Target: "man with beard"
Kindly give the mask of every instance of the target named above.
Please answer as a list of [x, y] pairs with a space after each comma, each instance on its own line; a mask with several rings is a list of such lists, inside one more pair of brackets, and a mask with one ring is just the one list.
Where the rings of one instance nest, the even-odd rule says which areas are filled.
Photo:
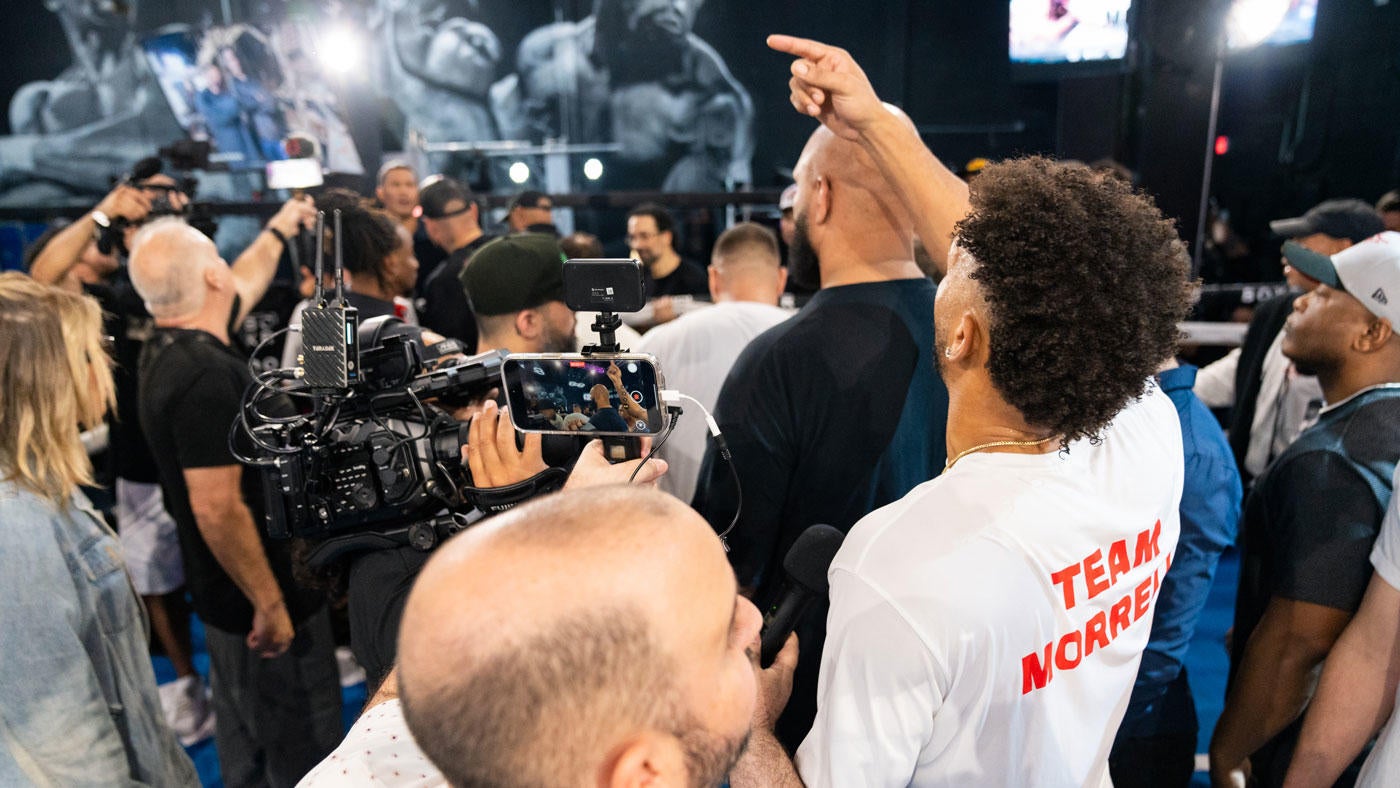
[[[1283, 248], [1289, 265], [1322, 284], [1298, 298], [1283, 330], [1282, 351], [1303, 373], [1316, 375], [1326, 401], [1316, 424], [1306, 430], [1259, 476], [1245, 503], [1242, 529], [1240, 584], [1236, 603], [1228, 695], [1209, 748], [1213, 784], [1233, 784], [1236, 772], [1251, 773], [1262, 787], [1282, 784], [1320, 666], [1359, 607], [1373, 571], [1368, 558], [1381, 526], [1400, 449], [1400, 338], [1394, 331], [1400, 316], [1400, 233], [1386, 232], [1328, 257], [1290, 241]], [[1342, 783], [1351, 784], [1357, 772], [1351, 770]]]
[[630, 248], [645, 267], [648, 300], [675, 295], [704, 295], [708, 293], [708, 279], [705, 269], [693, 261], [682, 258], [675, 249], [674, 221], [668, 210], [654, 203], [644, 203], [630, 211], [627, 221], [627, 240]]
[[568, 491], [527, 504], [452, 538], [429, 563], [412, 591], [404, 621], [399, 682], [403, 712], [416, 742], [452, 785], [623, 785], [718, 786], [744, 748], [753, 709], [755, 680], [748, 648], [756, 642], [761, 620], [754, 606], [738, 594], [719, 539], [694, 512], [663, 492], [613, 485], [586, 491]]
[[576, 351], [575, 315], [564, 302], [562, 249], [553, 237], [540, 234], [521, 234], [498, 239], [481, 248], [461, 275], [461, 282], [475, 314], [479, 332], [478, 351], [501, 350], [517, 353], [559, 353]]
[[[790, 253], [789, 276], [821, 289], [797, 315], [756, 337], [738, 358], [721, 389], [714, 414], [725, 436], [742, 486], [742, 509], [730, 540], [730, 557], [742, 584], [762, 610], [773, 602], [783, 578], [781, 561], [799, 534], [812, 523], [827, 523], [845, 531], [873, 509], [892, 502], [941, 471], [944, 462], [948, 394], [933, 363], [933, 285], [913, 261], [913, 222], [871, 158], [860, 146], [821, 127], [812, 134], [796, 167], [796, 232]], [[815, 607], [798, 631], [803, 647], [792, 699], [777, 730], [784, 742], [795, 748], [810, 727], [816, 708], [816, 681], [824, 632], [825, 606]], [[717, 529], [729, 525], [740, 496], [713, 443], [706, 452], [694, 504]]]

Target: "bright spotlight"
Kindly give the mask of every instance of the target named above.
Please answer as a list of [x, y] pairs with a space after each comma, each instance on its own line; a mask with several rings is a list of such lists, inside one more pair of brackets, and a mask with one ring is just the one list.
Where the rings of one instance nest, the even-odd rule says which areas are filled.
[[348, 74], [358, 70], [362, 62], [365, 50], [364, 44], [357, 33], [346, 25], [340, 25], [331, 28], [319, 37], [318, 57], [323, 67], [329, 72], [339, 74]]
[[524, 184], [530, 179], [530, 169], [526, 163], [518, 161], [510, 165], [508, 172], [509, 177], [515, 184]]
[[1227, 17], [1228, 45], [1235, 50], [1257, 46], [1270, 38], [1286, 17], [1292, 4], [1290, 0], [1233, 0]]
[[603, 172], [603, 163], [597, 158], [590, 158], [583, 164], [583, 173], [588, 180], [595, 181], [601, 179]]

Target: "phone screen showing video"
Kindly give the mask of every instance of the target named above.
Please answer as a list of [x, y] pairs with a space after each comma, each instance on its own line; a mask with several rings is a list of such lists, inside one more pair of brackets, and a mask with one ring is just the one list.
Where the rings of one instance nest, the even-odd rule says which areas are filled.
[[656, 370], [652, 360], [644, 357], [600, 358], [533, 358], [507, 357], [502, 366], [513, 424], [522, 431], [606, 436], [648, 434], [659, 432], [662, 426]]

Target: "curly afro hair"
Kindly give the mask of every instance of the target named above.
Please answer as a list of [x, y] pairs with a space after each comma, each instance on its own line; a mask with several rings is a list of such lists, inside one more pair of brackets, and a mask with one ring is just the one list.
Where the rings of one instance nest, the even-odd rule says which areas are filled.
[[971, 187], [972, 212], [956, 226], [956, 242], [977, 261], [969, 276], [977, 282], [990, 309], [989, 375], [998, 391], [1033, 425], [1061, 434], [1063, 448], [1080, 437], [1096, 441], [1113, 417], [1145, 390], [1145, 382], [1176, 349], [1179, 322], [1188, 312], [1192, 290], [1187, 253], [1173, 225], [1146, 194], [1134, 192], [1129, 184], [1085, 167], [1030, 156], [986, 167]]
[[346, 189], [332, 187], [317, 197], [317, 207], [325, 212], [327, 236], [324, 240], [326, 260], [328, 267], [334, 253], [333, 230], [333, 213], [337, 209], [342, 211], [343, 259], [345, 269], [356, 275], [371, 275], [384, 285], [384, 260], [399, 247], [399, 240], [395, 222], [385, 213], [373, 207], [360, 195]]

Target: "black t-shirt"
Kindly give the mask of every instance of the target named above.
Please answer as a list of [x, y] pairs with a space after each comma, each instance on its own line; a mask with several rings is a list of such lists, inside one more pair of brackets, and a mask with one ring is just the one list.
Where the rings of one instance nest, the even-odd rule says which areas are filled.
[[709, 284], [707, 271], [704, 267], [690, 260], [682, 258], [679, 267], [664, 277], [652, 278], [649, 271], [646, 275], [646, 295], [648, 299], [664, 296], [683, 295], [691, 295], [705, 297], [709, 297]]
[[[933, 282], [923, 278], [832, 287], [819, 292], [797, 315], [756, 337], [736, 360], [720, 392], [714, 414], [727, 441], [742, 485], [743, 513], [729, 538], [731, 560], [741, 585], [756, 587], [755, 603], [765, 611], [777, 595], [782, 579], [781, 562], [800, 533], [812, 524], [825, 523], [847, 531], [868, 512], [892, 502], [943, 471], [948, 393], [933, 363]], [[816, 681], [824, 633], [825, 605], [814, 606], [798, 630], [802, 650], [790, 703], [778, 727], [779, 737], [792, 749], [800, 742], [815, 715]], [[711, 440], [702, 466], [694, 505], [718, 531], [729, 526], [737, 498], [728, 468]]]
[[351, 559], [347, 581], [347, 610], [352, 651], [372, 684], [377, 684], [395, 664], [398, 633], [406, 601], [415, 578], [431, 554], [410, 547], [365, 551]]
[[[210, 551], [197, 526], [183, 474], [184, 469], [238, 465], [228, 446], [229, 430], [236, 419], [244, 392], [252, 379], [244, 360], [231, 348], [203, 330], [157, 329], [142, 356], [140, 371], [140, 409], [148, 443], [156, 460], [165, 506], [176, 523], [188, 586], [195, 610], [206, 623], [228, 633], [241, 634], [251, 628], [253, 608]], [[289, 542], [268, 539], [265, 532], [264, 501], [260, 474], [251, 468], [242, 469], [242, 498], [251, 510], [265, 552], [294, 622], [300, 622], [323, 606], [322, 596], [293, 582]], [[260, 407], [270, 412], [275, 402]]]
[[427, 280], [433, 271], [448, 257], [448, 253], [436, 244], [428, 237], [424, 223], [420, 219], [413, 235], [413, 243], [414, 255], [419, 264], [418, 276], [415, 285], [415, 291], [419, 296], [425, 293]]
[[[1249, 641], [1273, 596], [1356, 612], [1373, 573], [1369, 557], [1391, 495], [1390, 485], [1400, 451], [1400, 388], [1374, 389], [1323, 413], [1257, 480], [1245, 503], [1241, 533], [1241, 568], [1235, 611], [1231, 679]], [[1299, 729], [1296, 724], [1275, 737], [1251, 759], [1254, 771], [1264, 785], [1281, 784]]]
[[116, 415], [111, 419], [108, 458], [112, 477], [154, 485], [158, 480], [155, 463], [147, 446], [140, 424], [137, 370], [142, 347], [153, 331], [153, 320], [145, 308], [143, 300], [131, 284], [124, 269], [120, 269], [108, 283], [84, 285], [84, 292], [98, 301], [104, 312], [104, 331], [113, 338], [113, 371], [116, 399]]
[[251, 358], [252, 367], [261, 372], [279, 368], [287, 336], [286, 332], [276, 335], [288, 325], [290, 316], [297, 305], [302, 299], [295, 283], [282, 281], [272, 283], [263, 298], [258, 302], [235, 330], [231, 338], [236, 349], [245, 357], [251, 357], [254, 350], [261, 348], [256, 358]]
[[596, 430], [611, 432], [627, 432], [627, 424], [615, 407], [599, 408], [590, 418], [588, 424]]
[[425, 308], [419, 318], [422, 326], [446, 337], [462, 340], [469, 353], [475, 352], [478, 336], [478, 329], [467, 296], [459, 278], [460, 273], [474, 252], [496, 237], [484, 235], [455, 251], [431, 273], [424, 287]]

